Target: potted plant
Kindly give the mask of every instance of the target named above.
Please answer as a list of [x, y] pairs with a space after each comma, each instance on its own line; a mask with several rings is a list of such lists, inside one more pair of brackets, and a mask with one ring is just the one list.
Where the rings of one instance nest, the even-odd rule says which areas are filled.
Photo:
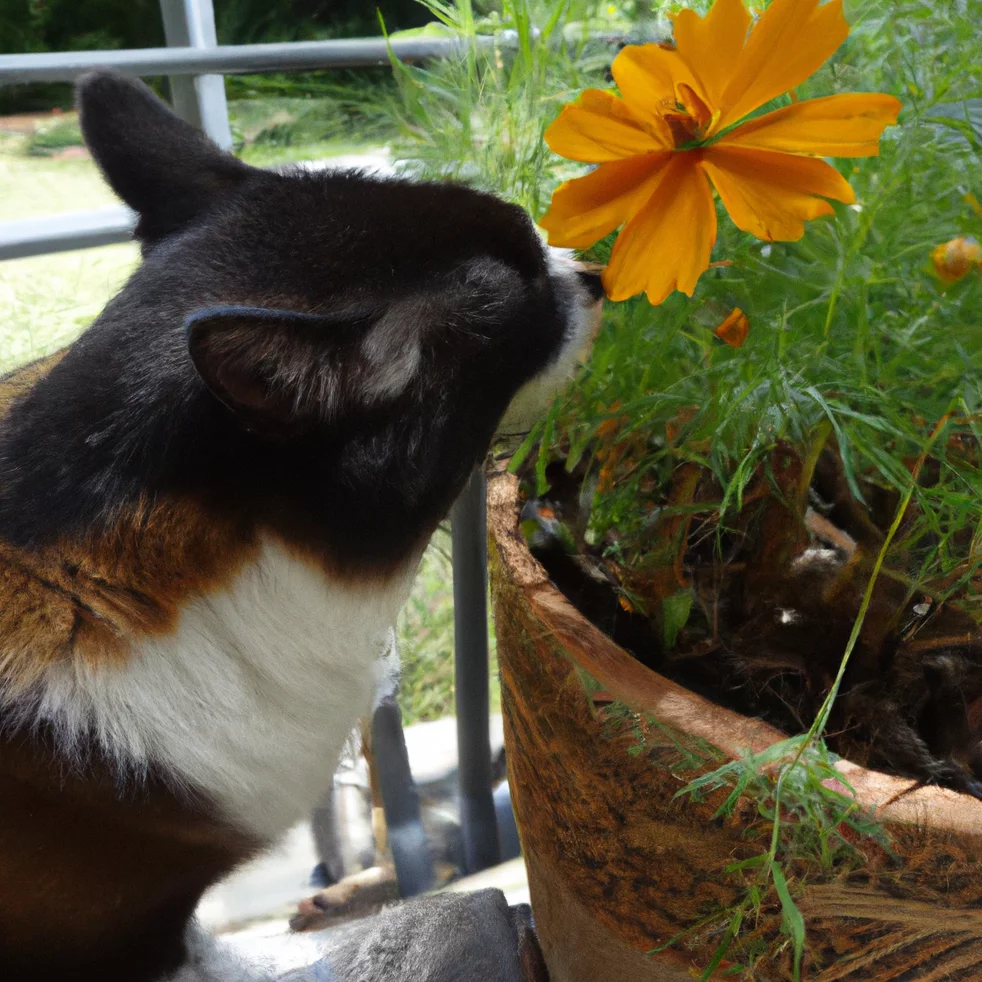
[[[612, 58], [556, 18], [541, 37], [519, 31], [518, 51], [468, 49], [454, 94], [467, 116], [430, 146], [429, 164], [509, 194], [540, 217], [551, 239], [605, 266], [606, 322], [582, 376], [490, 485], [492, 579], [510, 770], [540, 936], [554, 981], [612, 978], [917, 979], [969, 976], [979, 962], [978, 727], [982, 723], [978, 579], [982, 489], [978, 466], [980, 257], [979, 144], [973, 113], [980, 83], [970, 54], [977, 27], [961, 7], [912, 1], [852, 4], [849, 30], [838, 3], [774, 0], [756, 18], [737, 0], [682, 13], [671, 3], [627, 31], [610, 79], [596, 73]], [[407, 74], [407, 106], [430, 117], [449, 91]]]
[[769, 724], [726, 709], [649, 669], [597, 628], [560, 593], [528, 550], [519, 529], [521, 504], [517, 477], [499, 472], [489, 484], [489, 513], [495, 614], [510, 783], [528, 871], [536, 926], [553, 982], [587, 982], [609, 978], [648, 980], [730, 977], [776, 980], [797, 977], [823, 980], [969, 978], [982, 957], [982, 802], [946, 788], [924, 787], [815, 751], [794, 762], [798, 746]]

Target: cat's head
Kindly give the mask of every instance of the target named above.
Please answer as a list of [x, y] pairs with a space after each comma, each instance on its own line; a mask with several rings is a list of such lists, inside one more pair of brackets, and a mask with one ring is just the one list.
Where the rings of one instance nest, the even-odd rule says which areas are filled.
[[[599, 317], [600, 281], [567, 256], [545, 246], [523, 209], [458, 184], [414, 182], [341, 171], [269, 171], [245, 165], [174, 114], [141, 83], [101, 70], [80, 80], [78, 101], [85, 140], [108, 182], [135, 213], [145, 261], [102, 315], [42, 384], [22, 412], [77, 440], [77, 467], [91, 466], [94, 474], [83, 478], [64, 471], [64, 450], [41, 461], [47, 441], [22, 415], [26, 446], [7, 459], [50, 500], [63, 499], [69, 524], [90, 524], [85, 497], [144, 496], [221, 484], [224, 493], [285, 515], [320, 511], [346, 515], [326, 538], [341, 541], [353, 527], [351, 553], [374, 534], [380, 542], [366, 550], [388, 563], [439, 520], [499, 431], [527, 428], [569, 376]], [[52, 511], [45, 527], [64, 525]]]
[[190, 358], [213, 396], [250, 426], [287, 435], [301, 428], [340, 421], [346, 415], [412, 404], [423, 410], [429, 393], [443, 405], [482, 419], [485, 430], [502, 418], [518, 393], [507, 427], [526, 426], [569, 375], [571, 355], [583, 348], [596, 321], [600, 279], [562, 253], [546, 248], [522, 209], [457, 184], [387, 180], [349, 172], [270, 172], [251, 167], [215, 147], [203, 134], [178, 118], [141, 83], [109, 72], [95, 72], [80, 81], [78, 98], [85, 140], [110, 184], [139, 217], [136, 231], [149, 261], [172, 264], [210, 296], [204, 304], [186, 312]]

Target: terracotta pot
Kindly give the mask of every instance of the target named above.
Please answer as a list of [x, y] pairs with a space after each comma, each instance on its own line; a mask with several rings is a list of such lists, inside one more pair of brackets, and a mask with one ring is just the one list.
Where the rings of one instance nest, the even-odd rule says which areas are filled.
[[[699, 801], [674, 795], [692, 776], [670, 766], [675, 747], [657, 726], [647, 734], [645, 755], [628, 752], [638, 737], [606, 722], [583, 682], [588, 675], [611, 697], [677, 732], [711, 743], [725, 758], [766, 748], [785, 736], [767, 725], [721, 708], [644, 667], [579, 614], [552, 585], [527, 548], [518, 528], [518, 484], [511, 475], [497, 474], [489, 482], [490, 555], [506, 743], [513, 798], [524, 847], [537, 928], [553, 982], [692, 979], [709, 962], [720, 935], [691, 929], [743, 896], [741, 881], [724, 871], [736, 859], [761, 854], [763, 845], [746, 837], [747, 825], [757, 814], [751, 801], [725, 819], [712, 818], [721, 797]], [[925, 982], [944, 979], [982, 979], [982, 802], [938, 787], [908, 791], [912, 783], [842, 762], [839, 766], [863, 805], [874, 807], [892, 842], [892, 853], [863, 844], [863, 859], [850, 870], [824, 878], [810, 876], [797, 898], [808, 928], [805, 979]], [[785, 951], [755, 966], [754, 979], [790, 979], [790, 955]], [[777, 938], [781, 912], [771, 904], [752, 928], [764, 942]], [[648, 953], [689, 929], [688, 939], [657, 954]]]

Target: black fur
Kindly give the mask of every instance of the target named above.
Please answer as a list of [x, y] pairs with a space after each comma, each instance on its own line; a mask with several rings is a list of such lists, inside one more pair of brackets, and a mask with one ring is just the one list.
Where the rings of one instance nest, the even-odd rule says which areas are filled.
[[[320, 545], [339, 567], [356, 574], [389, 567], [411, 554], [428, 537], [489, 445], [500, 416], [519, 387], [556, 357], [564, 339], [570, 287], [549, 272], [536, 230], [521, 209], [462, 186], [412, 183], [347, 173], [281, 174], [256, 170], [221, 152], [175, 116], [140, 83], [99, 71], [80, 82], [79, 103], [86, 140], [111, 185], [137, 211], [146, 260], [86, 333], [33, 389], [16, 403], [0, 426], [0, 537], [30, 547], [111, 523], [119, 507], [141, 496], [194, 495], [216, 510], [234, 509], [290, 538]], [[400, 357], [413, 363], [393, 388], [378, 384], [375, 369], [393, 372]], [[229, 315], [229, 308], [264, 308], [263, 317]]]

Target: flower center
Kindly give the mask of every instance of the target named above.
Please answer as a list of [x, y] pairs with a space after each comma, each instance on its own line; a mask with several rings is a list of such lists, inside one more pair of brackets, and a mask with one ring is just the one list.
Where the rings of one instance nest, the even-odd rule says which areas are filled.
[[660, 114], [669, 127], [677, 149], [703, 140], [715, 122], [718, 116], [691, 86], [682, 81], [675, 85], [676, 99], [674, 106], [667, 106]]
[[664, 113], [663, 117], [671, 132], [675, 147], [678, 148], [696, 141], [699, 135], [699, 126], [696, 120], [681, 107], [673, 111]]

